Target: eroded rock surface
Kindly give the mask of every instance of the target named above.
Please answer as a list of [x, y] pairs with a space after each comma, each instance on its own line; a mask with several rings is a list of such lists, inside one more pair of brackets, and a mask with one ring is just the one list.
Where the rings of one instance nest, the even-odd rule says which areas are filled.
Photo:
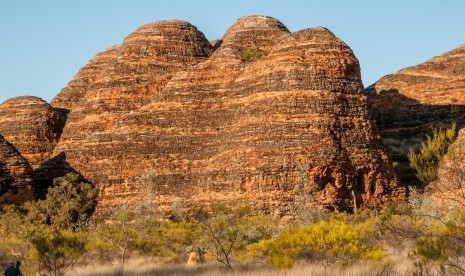
[[[319, 27], [290, 33], [281, 22], [266, 16], [242, 17], [231, 26], [222, 38], [211, 44], [192, 24], [175, 20], [155, 22], [141, 27], [112, 49], [105, 66], [98, 67], [95, 74], [84, 68], [53, 102], [59, 102], [59, 98], [74, 98], [74, 91], [81, 93], [79, 104], [73, 105], [62, 137], [54, 153], [67, 155], [65, 162], [101, 188], [99, 208], [103, 211], [109, 204], [138, 199], [140, 177], [147, 174], [156, 192], [160, 211], [166, 215], [174, 202], [182, 202], [182, 209], [191, 210], [215, 201], [237, 204], [252, 204], [257, 210], [283, 216], [292, 215], [301, 204], [319, 205], [332, 209], [352, 209], [354, 205], [381, 204], [389, 199], [403, 198], [405, 190], [399, 186], [390, 161], [371, 121], [360, 77], [359, 65], [350, 48], [327, 29]], [[251, 63], [243, 60], [245, 50], [257, 55]]]
[[406, 182], [416, 181], [408, 170], [406, 155], [410, 147], [418, 147], [427, 133], [432, 133], [432, 128], [447, 128], [455, 121], [460, 128], [465, 124], [465, 79], [465, 44], [457, 48], [431, 59], [424, 63], [403, 69], [393, 74], [384, 77], [366, 89], [370, 106], [375, 116], [378, 127], [395, 161], [399, 162]]
[[57, 143], [61, 135], [66, 119], [66, 111], [53, 108], [46, 102], [40, 98], [28, 96], [23, 96], [10, 99], [3, 102], [0, 106], [0, 134], [18, 150], [24, 158], [26, 158], [34, 169], [39, 167], [41, 163], [51, 157], [53, 150]]

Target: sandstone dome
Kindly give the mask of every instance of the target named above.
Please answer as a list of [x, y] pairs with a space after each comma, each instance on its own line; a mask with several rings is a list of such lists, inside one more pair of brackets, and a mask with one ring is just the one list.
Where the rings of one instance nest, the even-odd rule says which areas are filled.
[[39, 167], [41, 163], [51, 157], [52, 152], [60, 137], [66, 120], [66, 113], [61, 110], [53, 108], [45, 101], [39, 98], [30, 96], [23, 96], [6, 100], [0, 104], [0, 134], [18, 150], [29, 162], [33, 168]]
[[[100, 188], [99, 211], [115, 203], [137, 200], [141, 192], [138, 188], [140, 176], [150, 173], [156, 191], [159, 211], [166, 215], [174, 201], [181, 199], [185, 211], [192, 211], [217, 201], [233, 205], [252, 204], [257, 212], [292, 216], [301, 205], [351, 211], [354, 207], [381, 204], [389, 200], [403, 198], [406, 189], [399, 186], [391, 163], [370, 117], [361, 81], [359, 64], [351, 49], [327, 29], [317, 27], [290, 33], [282, 23], [270, 17], [249, 16], [241, 18], [229, 28], [214, 49], [201, 32], [189, 23], [174, 20], [150, 23], [138, 29], [113, 50], [110, 58], [95, 71], [87, 70], [80, 90], [85, 91], [79, 103], [72, 107], [61, 139], [54, 151], [55, 156], [66, 156], [66, 163]], [[241, 51], [248, 48], [256, 48], [264, 54], [252, 61], [240, 60]], [[76, 87], [72, 81], [68, 87]]]

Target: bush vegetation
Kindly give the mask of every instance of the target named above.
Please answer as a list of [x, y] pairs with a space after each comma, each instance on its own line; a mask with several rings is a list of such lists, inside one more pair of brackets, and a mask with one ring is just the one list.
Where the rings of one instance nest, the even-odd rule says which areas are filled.
[[350, 224], [336, 217], [332, 217], [329, 221], [322, 221], [301, 227], [293, 228], [288, 229], [275, 238], [261, 240], [256, 243], [250, 245], [248, 249], [252, 255], [259, 256], [266, 256], [269, 263], [278, 268], [291, 268], [296, 261], [303, 260], [322, 264], [326, 266], [330, 266], [338, 263], [343, 266], [362, 260], [381, 261], [384, 259], [385, 255], [375, 240], [365, 239], [361, 239], [372, 232], [373, 228], [370, 221], [366, 221], [362, 223]]
[[[102, 275], [121, 275], [121, 271], [135, 269], [127, 264], [142, 258], [158, 264], [157, 268], [149, 271], [162, 271], [161, 263], [172, 267], [178, 264], [178, 272], [187, 271], [184, 267], [191, 252], [201, 249], [209, 266], [204, 264], [205, 274], [223, 268], [232, 271], [269, 271], [265, 274], [283, 269], [294, 271], [308, 267], [318, 268], [320, 275], [335, 273], [349, 275], [348, 271], [367, 269], [366, 275], [420, 275], [448, 275], [464, 273], [465, 265], [465, 211], [453, 208], [445, 213], [428, 212], [426, 206], [431, 205], [431, 198], [419, 193], [416, 199], [404, 204], [389, 204], [376, 215], [368, 210], [353, 214], [335, 214], [322, 216], [316, 220], [304, 223], [297, 221], [282, 222], [271, 216], [253, 216], [238, 210], [226, 209], [192, 221], [137, 221], [137, 215], [133, 215], [126, 206], [116, 209], [109, 221], [93, 221], [78, 227], [55, 227], [42, 222], [32, 225], [29, 219], [30, 211], [24, 211], [27, 207], [7, 207], [1, 217], [1, 243], [0, 253], [4, 262], [14, 258], [22, 260], [27, 274], [38, 272], [42, 275], [62, 275], [66, 272], [81, 267], [107, 264], [106, 269], [115, 273]], [[399, 261], [408, 260], [408, 265], [398, 263], [400, 254], [406, 256]]]
[[251, 62], [259, 60], [263, 57], [263, 51], [257, 48], [245, 48], [241, 53], [241, 61], [246, 62]]
[[416, 171], [416, 175], [423, 183], [427, 184], [436, 180], [438, 171], [439, 163], [446, 154], [449, 147], [454, 141], [457, 134], [455, 122], [451, 128], [444, 130], [438, 129], [434, 129], [432, 136], [426, 135], [426, 142], [423, 142], [419, 152], [415, 153], [415, 151], [411, 148], [408, 155], [410, 166]]

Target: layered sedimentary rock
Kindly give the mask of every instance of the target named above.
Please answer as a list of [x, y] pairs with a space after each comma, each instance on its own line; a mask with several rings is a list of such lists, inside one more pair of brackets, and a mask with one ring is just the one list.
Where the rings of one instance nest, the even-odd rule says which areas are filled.
[[465, 97], [463, 93], [465, 78], [465, 44], [454, 49], [439, 56], [433, 58], [424, 63], [403, 69], [393, 74], [384, 77], [368, 88], [368, 91], [374, 93], [382, 95], [391, 93], [395, 93], [415, 101], [421, 104], [439, 105], [456, 104], [465, 104]]
[[[193, 26], [185, 22], [173, 20], [148, 24], [141, 27], [125, 39], [122, 45], [117, 46], [108, 51], [112, 53], [106, 56], [105, 66], [98, 69], [93, 81], [88, 81], [89, 87], [77, 89], [86, 93], [80, 94], [81, 99], [78, 105], [73, 108], [63, 137], [64, 144], [75, 143], [81, 144], [79, 140], [102, 131], [109, 130], [117, 119], [126, 112], [134, 111], [147, 104], [155, 98], [169, 79], [177, 72], [206, 59], [211, 50], [211, 46], [204, 36]], [[76, 86], [75, 82], [70, 82], [70, 88], [65, 88], [51, 102], [57, 104], [63, 99], [74, 98], [71, 92]]]
[[31, 183], [31, 178], [32, 170], [26, 159], [15, 149], [13, 145], [8, 142], [0, 135], [0, 205], [11, 203], [20, 203], [33, 198]]
[[[210, 44], [194, 26], [182, 21], [162, 21], [143, 26], [127, 37], [119, 47], [110, 66], [99, 69], [99, 73], [85, 89], [85, 97], [73, 107], [61, 140], [54, 154], [65, 154], [68, 164], [101, 188], [99, 208], [103, 209], [109, 204], [136, 198], [141, 191], [138, 187], [141, 175], [149, 174], [161, 211], [169, 211], [171, 204], [179, 199], [186, 210], [217, 200], [239, 204], [253, 204], [258, 211], [291, 216], [298, 204], [312, 204], [334, 209], [351, 209], [355, 206], [382, 203], [391, 198], [402, 198], [405, 190], [398, 185], [393, 169], [370, 118], [360, 78], [359, 64], [349, 47], [327, 30], [320, 27], [290, 33], [282, 23], [270, 17], [252, 16], [241, 18], [231, 26], [222, 38]], [[244, 53], [256, 55], [253, 59], [244, 59]]]
[[[465, 124], [465, 68], [465, 44], [459, 47], [441, 55], [433, 58], [424, 63], [403, 69], [393, 74], [384, 77], [365, 90], [369, 98], [369, 104], [375, 116], [377, 124], [387, 145], [392, 153], [393, 159], [406, 168], [406, 155], [410, 147], [418, 147], [427, 133], [431, 133], [433, 128], [446, 128], [454, 122], [460, 127]], [[404, 170], [406, 181], [414, 181], [411, 175]]]
[[18, 97], [7, 100], [0, 105], [0, 134], [18, 150], [29, 162], [33, 168], [39, 167], [41, 163], [51, 157], [53, 150], [61, 135], [66, 119], [66, 112], [59, 109], [53, 108], [46, 102], [40, 98], [28, 96]]

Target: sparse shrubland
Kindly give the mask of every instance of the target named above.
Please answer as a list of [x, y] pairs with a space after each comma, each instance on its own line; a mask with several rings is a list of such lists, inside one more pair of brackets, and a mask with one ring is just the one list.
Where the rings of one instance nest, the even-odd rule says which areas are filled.
[[[369, 211], [361, 211], [358, 215], [344, 214], [324, 215], [321, 219], [305, 223], [290, 221], [285, 223], [269, 216], [251, 216], [235, 210], [226, 210], [211, 213], [198, 220], [177, 222], [152, 220], [144, 222], [138, 221], [123, 207], [114, 214], [111, 222], [95, 221], [84, 227], [72, 229], [56, 229], [42, 225], [33, 230], [28, 225], [26, 215], [11, 207], [7, 208], [2, 215], [2, 222], [8, 221], [13, 215], [23, 220], [14, 227], [25, 232], [9, 231], [7, 224], [1, 223], [2, 243], [1, 254], [4, 261], [13, 258], [24, 260], [24, 268], [29, 274], [39, 270], [46, 275], [62, 275], [66, 271], [73, 271], [68, 275], [172, 275], [176, 274], [213, 275], [229, 271], [235, 275], [277, 275], [286, 271], [295, 275], [447, 275], [461, 272], [465, 267], [465, 248], [462, 242], [465, 238], [465, 213], [461, 210], [452, 210], [440, 216], [433, 213], [420, 214], [419, 210], [429, 210], [422, 205], [429, 205], [431, 199], [419, 193], [416, 200], [403, 204], [390, 204], [375, 216]], [[206, 262], [195, 267], [185, 267], [189, 254], [200, 248]], [[12, 256], [11, 249], [18, 255]]]
[[3, 254], [2, 260], [13, 258], [24, 260], [23, 270], [27, 275], [37, 271], [41, 275], [62, 275], [76, 264], [85, 253], [85, 246], [88, 240], [88, 226], [90, 222], [90, 217], [96, 205], [97, 189], [76, 174], [68, 174], [63, 177], [55, 178], [53, 186], [49, 188], [45, 199], [34, 202], [27, 202], [21, 206], [7, 206], [1, 215], [0, 226], [2, 248], [0, 250]]

